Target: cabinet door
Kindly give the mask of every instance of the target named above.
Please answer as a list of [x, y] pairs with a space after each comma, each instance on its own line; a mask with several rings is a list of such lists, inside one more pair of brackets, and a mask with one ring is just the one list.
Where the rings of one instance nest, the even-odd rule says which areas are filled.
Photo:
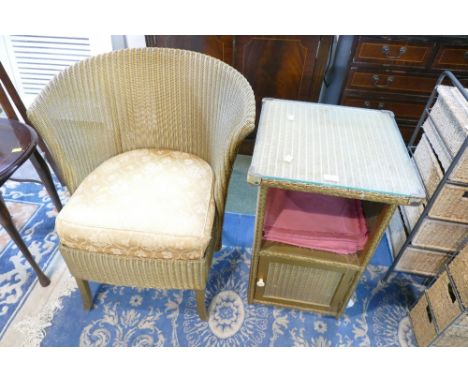
[[182, 49], [194, 51], [206, 54], [219, 59], [230, 65], [233, 65], [233, 36], [197, 35], [199, 36], [185, 35], [145, 35], [146, 45], [149, 47], [162, 47]]
[[257, 103], [257, 116], [260, 112], [261, 98], [270, 97], [297, 100], [317, 101], [319, 96], [333, 38], [332, 36], [236, 36], [235, 49], [235, 67], [247, 78], [254, 90]]
[[250, 286], [255, 288], [254, 301], [261, 303], [268, 303], [309, 310], [325, 314], [336, 315], [340, 314], [343, 305], [347, 303], [347, 297], [352, 284], [357, 274], [355, 270], [338, 267], [318, 262], [286, 259], [274, 256], [260, 256], [256, 278]]

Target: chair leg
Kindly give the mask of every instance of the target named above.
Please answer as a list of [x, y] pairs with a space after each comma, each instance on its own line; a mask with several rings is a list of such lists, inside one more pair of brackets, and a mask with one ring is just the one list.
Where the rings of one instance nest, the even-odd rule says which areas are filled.
[[30, 158], [31, 162], [35, 168], [52, 200], [58, 212], [60, 212], [62, 208], [62, 204], [59, 197], [54, 184], [53, 183], [53, 179], [47, 164], [40, 154], [36, 148]]
[[196, 290], [196, 295], [197, 309], [199, 316], [201, 320], [206, 321], [208, 320], [208, 316], [205, 305], [205, 290]]
[[4, 202], [4, 200], [2, 196], [0, 192], [0, 225], [4, 227], [6, 231], [10, 236], [26, 259], [29, 263], [35, 272], [38, 278], [40, 285], [44, 287], [50, 285], [50, 280], [43, 272], [34, 259], [28, 248], [21, 237], [13, 222], [10, 214]]
[[93, 302], [93, 300], [91, 292], [88, 281], [76, 278], [75, 279], [76, 281], [79, 289], [82, 300], [83, 305], [83, 309], [88, 310], [90, 310], [92, 306]]

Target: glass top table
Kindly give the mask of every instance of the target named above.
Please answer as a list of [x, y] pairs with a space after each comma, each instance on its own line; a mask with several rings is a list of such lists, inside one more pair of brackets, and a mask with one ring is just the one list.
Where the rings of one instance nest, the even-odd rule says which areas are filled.
[[419, 204], [425, 197], [425, 190], [415, 165], [408, 153], [392, 112], [383, 110], [373, 110], [350, 107], [266, 98], [263, 102], [252, 162], [248, 172], [249, 183], [308, 191], [367, 200], [380, 201], [393, 204]]

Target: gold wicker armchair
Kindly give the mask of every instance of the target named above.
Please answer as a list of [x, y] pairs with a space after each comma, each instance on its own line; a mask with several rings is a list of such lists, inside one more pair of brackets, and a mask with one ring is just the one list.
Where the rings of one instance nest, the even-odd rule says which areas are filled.
[[90, 309], [93, 303], [87, 280], [119, 285], [169, 289], [188, 289], [196, 291], [198, 310], [201, 319], [207, 319], [204, 298], [207, 276], [213, 252], [220, 248], [226, 191], [238, 145], [254, 129], [255, 105], [253, 91], [245, 78], [233, 68], [218, 60], [199, 53], [173, 49], [144, 48], [122, 50], [90, 58], [65, 70], [47, 86], [28, 110], [28, 116], [45, 141], [53, 156], [72, 196], [57, 218], [56, 229], [61, 241], [61, 252], [70, 271], [77, 281], [85, 309]]

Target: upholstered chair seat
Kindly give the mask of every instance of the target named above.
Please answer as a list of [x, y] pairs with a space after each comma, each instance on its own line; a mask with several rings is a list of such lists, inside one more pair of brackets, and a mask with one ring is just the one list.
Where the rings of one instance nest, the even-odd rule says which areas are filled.
[[108, 159], [86, 177], [56, 219], [56, 229], [63, 245], [73, 249], [131, 257], [139, 257], [169, 259], [201, 259], [211, 239], [215, 207], [212, 193], [213, 185], [213, 174], [211, 168], [207, 162], [191, 154], [169, 150], [141, 149], [127, 152]]

